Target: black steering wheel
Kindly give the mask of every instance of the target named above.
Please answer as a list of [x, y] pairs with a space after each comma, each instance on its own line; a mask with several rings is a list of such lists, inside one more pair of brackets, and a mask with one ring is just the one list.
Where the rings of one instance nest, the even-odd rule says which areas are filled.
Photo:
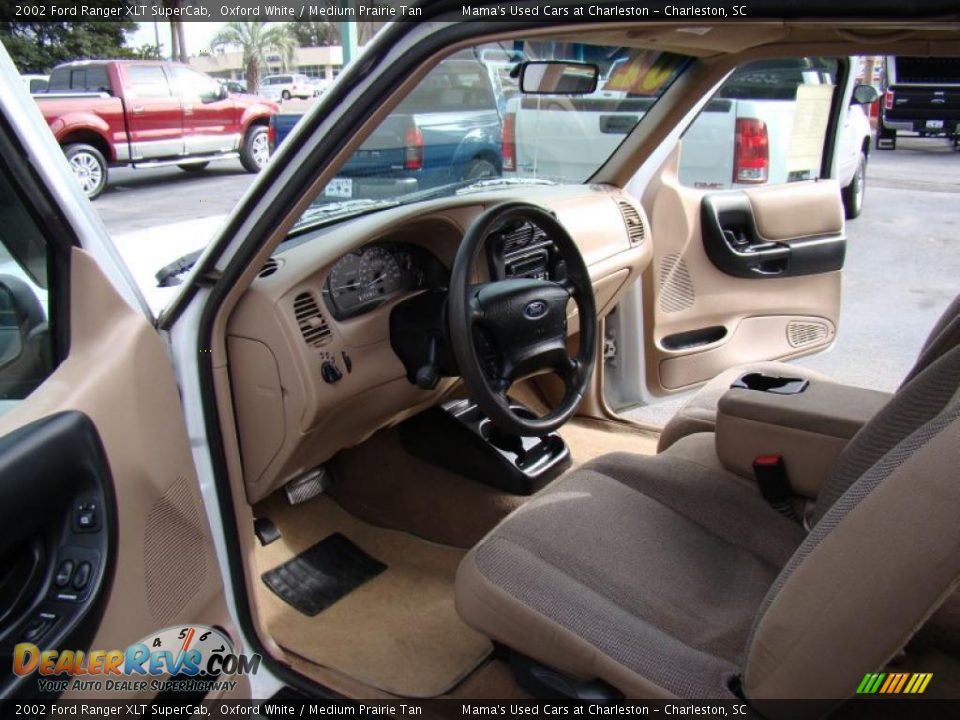
[[[592, 285], [587, 268], [576, 244], [564, 227], [552, 214], [535, 205], [515, 202], [497, 205], [482, 213], [470, 226], [458, 250], [451, 273], [448, 309], [448, 322], [452, 350], [461, 374], [481, 409], [502, 431], [525, 436], [541, 436], [556, 430], [574, 414], [587, 388], [594, 366], [598, 324]], [[507, 279], [477, 284], [473, 283], [476, 259], [487, 238], [507, 224], [526, 221], [540, 228], [555, 245], [566, 272], [555, 280]], [[545, 416], [532, 418], [519, 415], [511, 408], [507, 393], [512, 384], [519, 379], [552, 370], [563, 381], [565, 393], [558, 406]], [[567, 355], [567, 305], [572, 297], [579, 310], [579, 348], [574, 358]]]

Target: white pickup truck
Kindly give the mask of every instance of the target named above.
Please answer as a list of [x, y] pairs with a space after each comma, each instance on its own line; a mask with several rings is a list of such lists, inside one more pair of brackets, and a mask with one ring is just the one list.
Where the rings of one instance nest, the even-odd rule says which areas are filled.
[[[801, 86], [833, 86], [837, 73], [837, 62], [809, 57], [754, 62], [733, 73], [685, 132], [682, 141], [679, 175], [683, 185], [712, 190], [807, 179], [819, 175], [819, 157], [807, 165], [787, 165]], [[611, 154], [657, 98], [632, 95], [616, 89], [616, 65], [600, 83], [596, 92], [582, 96], [518, 95], [507, 101], [503, 135], [504, 173], [527, 177], [582, 181], [593, 167], [588, 160], [599, 146]], [[848, 218], [858, 217], [862, 208], [866, 165], [871, 146], [871, 126], [860, 102], [877, 95], [865, 86], [854, 93], [861, 99], [849, 105], [842, 131], [838, 157], [838, 177]]]

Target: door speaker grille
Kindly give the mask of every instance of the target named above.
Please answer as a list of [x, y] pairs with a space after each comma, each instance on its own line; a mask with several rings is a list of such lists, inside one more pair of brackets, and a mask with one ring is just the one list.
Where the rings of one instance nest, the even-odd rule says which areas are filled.
[[787, 324], [787, 336], [789, 344], [793, 347], [800, 347], [808, 345], [821, 343], [829, 337], [830, 331], [826, 323], [814, 322], [798, 322], [794, 321]]
[[331, 332], [314, 296], [307, 291], [298, 295], [294, 301], [294, 314], [305, 343], [318, 347], [325, 345], [330, 338]]
[[694, 286], [686, 264], [682, 257], [678, 254], [671, 254], [663, 258], [660, 268], [660, 283], [659, 306], [661, 311], [667, 313], [680, 312], [693, 306], [695, 299]]
[[[149, 608], [155, 619], [162, 624], [172, 621], [206, 583], [208, 568], [205, 536], [201, 529], [202, 519], [198, 510], [200, 501], [196, 493], [192, 492], [185, 478], [179, 477], [162, 497], [156, 500], [148, 515], [144, 530], [144, 570], [146, 594]], [[183, 548], [185, 552], [177, 552], [175, 548]]]

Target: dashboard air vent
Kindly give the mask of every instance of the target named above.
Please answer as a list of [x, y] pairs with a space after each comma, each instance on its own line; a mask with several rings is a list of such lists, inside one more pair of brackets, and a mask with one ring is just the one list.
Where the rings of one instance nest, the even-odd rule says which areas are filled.
[[308, 344], [318, 347], [325, 345], [330, 338], [331, 332], [315, 298], [311, 293], [305, 292], [296, 296], [294, 303], [294, 311], [296, 319], [304, 340]]
[[516, 251], [536, 243], [538, 244], [546, 239], [545, 231], [528, 222], [519, 227], [504, 234], [503, 239], [503, 254], [508, 255]]
[[280, 265], [279, 261], [271, 257], [266, 262], [261, 270], [258, 274], [258, 278], [263, 278], [268, 277], [276, 272]]
[[638, 244], [645, 238], [645, 229], [640, 216], [636, 208], [631, 203], [618, 199], [617, 203], [625, 224], [631, 244]]

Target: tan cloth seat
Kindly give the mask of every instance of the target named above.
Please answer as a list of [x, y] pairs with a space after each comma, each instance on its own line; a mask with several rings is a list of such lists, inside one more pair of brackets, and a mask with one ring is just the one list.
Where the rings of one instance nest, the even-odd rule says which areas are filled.
[[498, 525], [461, 563], [456, 582], [457, 610], [466, 622], [493, 639], [573, 677], [603, 679], [631, 697], [733, 697], [729, 684], [738, 677], [748, 699], [787, 697], [843, 698], [852, 694], [864, 673], [881, 669], [960, 581], [960, 484], [955, 473], [960, 464], [960, 348], [954, 348], [910, 380], [844, 450], [824, 486], [809, 534], [768, 507], [750, 482], [724, 472], [706, 450], [711, 436], [692, 435], [657, 457], [617, 454], [601, 457], [561, 479]]
[[[797, 377], [813, 381], [831, 379], [825, 375], [798, 365], [780, 362], [762, 362], [733, 367], [719, 374], [685, 402], [663, 428], [658, 445], [658, 451], [662, 452], [680, 439], [693, 433], [714, 431], [716, 426], [717, 406], [721, 396], [730, 388], [731, 383], [745, 373], [760, 372], [768, 375]], [[960, 343], [960, 297], [958, 295], [943, 313], [926, 340], [913, 367], [904, 380], [904, 384], [948, 350]]]

